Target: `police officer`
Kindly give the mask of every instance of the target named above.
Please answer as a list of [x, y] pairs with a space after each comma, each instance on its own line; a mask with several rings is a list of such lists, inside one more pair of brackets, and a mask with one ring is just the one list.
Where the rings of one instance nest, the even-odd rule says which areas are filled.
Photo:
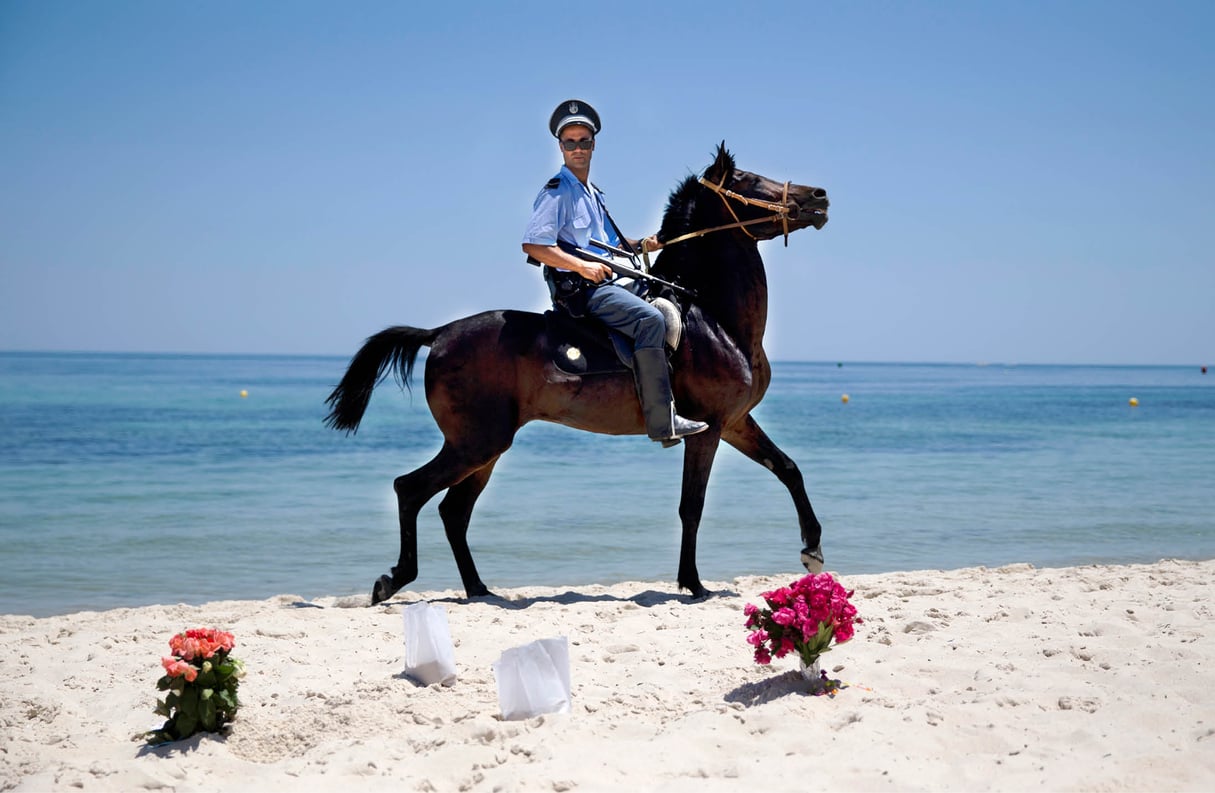
[[706, 430], [708, 425], [676, 415], [664, 345], [666, 327], [663, 315], [643, 298], [646, 284], [629, 278], [617, 279], [607, 265], [579, 258], [572, 250], [580, 248], [610, 257], [612, 253], [595, 247], [590, 240], [600, 240], [616, 247], [650, 251], [662, 247], [655, 235], [641, 240], [622, 238], [608, 215], [602, 194], [589, 180], [590, 164], [600, 126], [599, 114], [588, 104], [578, 99], [560, 103], [550, 118], [549, 130], [558, 140], [564, 164], [558, 174], [547, 183], [537, 196], [522, 245], [524, 252], [541, 263], [555, 303], [576, 316], [590, 315], [632, 340], [634, 347], [634, 373], [648, 437], [671, 446], [680, 438]]

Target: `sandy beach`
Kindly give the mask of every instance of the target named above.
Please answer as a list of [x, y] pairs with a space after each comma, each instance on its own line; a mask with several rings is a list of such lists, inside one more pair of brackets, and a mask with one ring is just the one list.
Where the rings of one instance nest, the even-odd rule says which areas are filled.
[[[670, 583], [501, 590], [501, 599], [467, 603], [456, 592], [406, 593], [382, 607], [368, 607], [366, 595], [303, 602], [296, 596], [80, 613], [48, 618], [0, 616], [0, 790], [254, 790], [583, 791], [610, 790], [1209, 790], [1215, 788], [1215, 652], [1210, 585], [1215, 562], [1163, 561], [1149, 565], [1036, 569], [1027, 565], [841, 577], [865, 621], [854, 640], [823, 656], [824, 668], [847, 685], [833, 697], [809, 695], [792, 656], [764, 667], [754, 664], [743, 628], [743, 605], [799, 576], [797, 572], [708, 584], [717, 596], [693, 604]], [[207, 626], [232, 631], [248, 671], [241, 688], [242, 709], [226, 734], [199, 736], [155, 749], [131, 738], [162, 723], [153, 711], [168, 638], [183, 628]], [[491, 664], [508, 648], [553, 635], [569, 637], [572, 712], [515, 721], [501, 719]], [[424, 599], [445, 605], [455, 646], [459, 680], [451, 687], [418, 685], [403, 675], [403, 606]]]

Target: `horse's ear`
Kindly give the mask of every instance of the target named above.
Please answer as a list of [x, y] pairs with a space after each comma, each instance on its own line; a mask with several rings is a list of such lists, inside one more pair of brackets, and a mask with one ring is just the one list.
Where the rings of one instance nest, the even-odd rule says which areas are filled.
[[733, 156], [726, 148], [724, 139], [718, 146], [714, 163], [703, 173], [705, 179], [716, 184], [728, 182], [735, 169], [735, 162]]

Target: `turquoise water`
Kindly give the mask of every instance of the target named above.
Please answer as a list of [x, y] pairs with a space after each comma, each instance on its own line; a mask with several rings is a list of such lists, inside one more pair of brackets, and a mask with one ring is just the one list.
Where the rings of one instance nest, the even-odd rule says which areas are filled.
[[[84, 609], [294, 594], [307, 598], [363, 592], [396, 561], [398, 537], [392, 479], [430, 459], [440, 444], [419, 384], [411, 396], [389, 381], [378, 389], [359, 433], [349, 437], [323, 427], [324, 399], [345, 368], [346, 358], [0, 353], [0, 612], [43, 615]], [[770, 393], [754, 414], [767, 431], [800, 465], [823, 528], [829, 568], [846, 573], [1028, 562], [1041, 565], [1215, 557], [1215, 378], [1194, 367], [1115, 367], [777, 363]], [[677, 509], [682, 454], [638, 438], [597, 436], [537, 423], [523, 428], [475, 511], [469, 538], [483, 578], [490, 587], [674, 580], [679, 540]], [[798, 569], [799, 536], [791, 499], [771, 474], [723, 445], [712, 476], [699, 546], [700, 571], [706, 581]], [[459, 578], [435, 510], [437, 498], [421, 515], [419, 589], [459, 588]]]

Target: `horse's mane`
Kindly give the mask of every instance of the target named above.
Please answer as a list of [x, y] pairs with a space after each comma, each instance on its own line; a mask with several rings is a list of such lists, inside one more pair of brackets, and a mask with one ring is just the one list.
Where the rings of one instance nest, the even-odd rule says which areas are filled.
[[[660, 240], [672, 239], [693, 230], [697, 204], [696, 200], [703, 189], [698, 180], [698, 176], [693, 174], [686, 177], [670, 194], [659, 233]], [[710, 178], [715, 182], [720, 181], [724, 175], [725, 181], [729, 181], [735, 170], [735, 161], [733, 155], [726, 149], [723, 141], [716, 149], [714, 162], [704, 173], [706, 178]]]

